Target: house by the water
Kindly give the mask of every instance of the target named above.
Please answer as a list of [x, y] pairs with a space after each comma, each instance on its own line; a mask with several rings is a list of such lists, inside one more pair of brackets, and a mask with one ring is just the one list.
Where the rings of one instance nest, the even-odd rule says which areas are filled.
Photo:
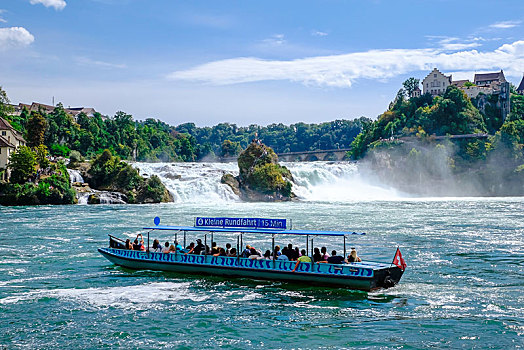
[[0, 117], [0, 180], [8, 180], [10, 172], [7, 166], [9, 162], [9, 158], [11, 154], [15, 152], [17, 148], [21, 146], [26, 144], [26, 142], [22, 136], [22, 134], [13, 128], [8, 121]]

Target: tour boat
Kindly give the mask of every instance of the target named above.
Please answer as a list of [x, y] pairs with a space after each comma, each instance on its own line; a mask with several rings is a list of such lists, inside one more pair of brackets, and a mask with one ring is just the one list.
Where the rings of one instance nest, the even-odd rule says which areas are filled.
[[313, 262], [302, 262], [297, 266], [296, 261], [285, 261], [277, 259], [249, 259], [240, 256], [245, 236], [256, 234], [270, 234], [274, 252], [275, 238], [285, 235], [301, 236], [306, 239], [306, 251], [313, 255], [315, 237], [325, 236], [342, 238], [346, 258], [346, 240], [349, 235], [362, 235], [366, 233], [325, 231], [299, 230], [287, 228], [287, 219], [236, 218], [210, 218], [196, 217], [194, 226], [160, 226], [160, 220], [157, 216], [154, 221], [155, 225], [143, 228], [147, 231], [147, 247], [149, 247], [149, 234], [153, 231], [174, 231], [176, 242], [180, 236], [185, 247], [187, 234], [203, 238], [205, 247], [210, 242], [211, 247], [215, 233], [236, 233], [236, 257], [214, 256], [204, 252], [200, 255], [190, 254], [180, 251], [169, 253], [125, 249], [125, 241], [110, 235], [109, 248], [98, 248], [99, 252], [111, 262], [117, 265], [132, 269], [141, 269], [167, 271], [182, 273], [212, 275], [259, 280], [272, 280], [313, 285], [342, 287], [350, 289], [368, 291], [395, 286], [400, 281], [406, 266], [398, 247], [392, 263], [384, 263], [367, 261], [336, 264]]

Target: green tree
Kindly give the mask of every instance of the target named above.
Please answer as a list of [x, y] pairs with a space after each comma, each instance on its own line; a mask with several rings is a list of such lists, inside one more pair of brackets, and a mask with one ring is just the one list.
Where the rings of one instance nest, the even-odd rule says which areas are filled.
[[10, 101], [5, 90], [4, 91], [0, 85], [0, 117], [4, 117], [11, 113], [13, 109], [10, 104]]
[[43, 145], [44, 141], [45, 133], [47, 126], [47, 122], [40, 112], [33, 111], [30, 116], [27, 122], [27, 138], [28, 146], [33, 147], [37, 147]]
[[10, 157], [8, 166], [11, 170], [11, 174], [10, 181], [14, 183], [22, 184], [26, 182], [29, 177], [33, 176], [36, 172], [36, 166], [37, 162], [35, 153], [31, 151], [30, 147], [24, 146], [20, 146]]
[[233, 157], [238, 155], [242, 150], [242, 148], [239, 142], [233, 142], [227, 139], [223, 141], [221, 149], [221, 156], [224, 157]]
[[45, 145], [41, 144], [39, 146], [35, 147], [34, 151], [35, 151], [37, 163], [39, 164], [40, 168], [47, 168], [49, 165], [49, 160], [47, 159], [48, 151], [47, 147]]
[[409, 98], [410, 97], [411, 97], [416, 88], [420, 88], [419, 87], [420, 80], [413, 77], [411, 77], [402, 83], [404, 90]]

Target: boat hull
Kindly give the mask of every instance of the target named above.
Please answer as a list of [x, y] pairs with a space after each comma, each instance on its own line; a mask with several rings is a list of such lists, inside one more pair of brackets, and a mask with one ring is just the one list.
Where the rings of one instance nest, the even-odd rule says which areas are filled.
[[164, 271], [168, 271], [198, 275], [202, 274], [228, 277], [282, 281], [313, 285], [343, 287], [350, 289], [369, 291], [393, 286], [400, 281], [403, 271], [394, 265], [388, 265], [377, 263], [356, 263], [344, 265], [301, 263], [294, 273], [295, 262], [264, 260], [258, 260], [230, 257], [218, 257], [199, 255], [151, 253], [110, 248], [98, 248], [99, 252], [111, 262], [117, 265], [132, 269], [142, 269]]

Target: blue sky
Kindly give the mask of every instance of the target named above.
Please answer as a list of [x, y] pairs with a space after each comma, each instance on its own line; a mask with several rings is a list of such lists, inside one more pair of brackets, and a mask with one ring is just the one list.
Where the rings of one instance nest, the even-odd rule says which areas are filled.
[[151, 116], [173, 124], [193, 122], [200, 126], [226, 122], [242, 125], [275, 123], [316, 122], [364, 116], [374, 118], [385, 110], [405, 79], [412, 76], [422, 79], [434, 66], [457, 79], [472, 78], [474, 73], [503, 70], [511, 82], [518, 85], [524, 71], [524, 1], [418, 0], [414, 1], [366, 0], [251, 1], [69, 0], [3, 0], [0, 4], [0, 82], [13, 103], [36, 101], [51, 104], [53, 96], [67, 106], [90, 106], [109, 116], [122, 109], [140, 120]]

